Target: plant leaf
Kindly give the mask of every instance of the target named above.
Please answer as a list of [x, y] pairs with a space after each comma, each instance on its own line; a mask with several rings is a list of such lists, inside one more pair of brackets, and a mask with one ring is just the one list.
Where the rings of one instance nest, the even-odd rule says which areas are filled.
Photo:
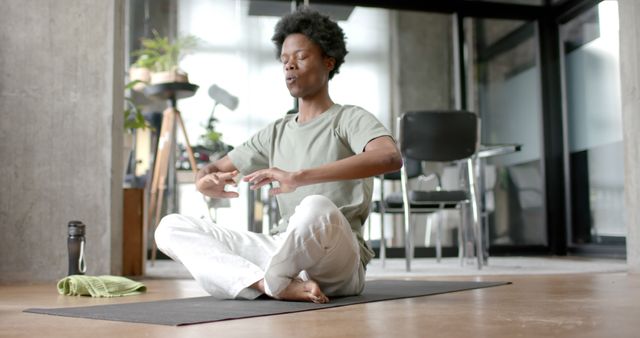
[[144, 83], [144, 81], [140, 80], [133, 80], [135, 81], [131, 81], [125, 85], [125, 90], [128, 90], [133, 88], [133, 87], [139, 83]]

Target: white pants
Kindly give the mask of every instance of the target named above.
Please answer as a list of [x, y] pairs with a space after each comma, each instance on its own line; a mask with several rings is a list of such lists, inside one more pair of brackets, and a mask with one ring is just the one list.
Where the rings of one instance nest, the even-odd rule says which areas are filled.
[[285, 233], [272, 236], [245, 231], [235, 231], [206, 220], [175, 214], [164, 216], [155, 233], [155, 240], [159, 249], [173, 259], [184, 264], [199, 284], [212, 296], [223, 299], [254, 299], [261, 293], [249, 286], [264, 278], [266, 294], [275, 297], [286, 288], [293, 278], [299, 277], [316, 281], [327, 296], [357, 295], [364, 287], [365, 273], [359, 257], [359, 244], [347, 220], [334, 204], [325, 196], [313, 195], [305, 198], [296, 208]]

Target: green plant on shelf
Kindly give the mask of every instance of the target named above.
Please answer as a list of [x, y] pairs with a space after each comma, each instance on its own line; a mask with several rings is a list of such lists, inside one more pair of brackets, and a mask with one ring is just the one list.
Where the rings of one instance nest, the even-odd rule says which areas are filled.
[[149, 69], [153, 72], [173, 71], [177, 69], [180, 60], [186, 52], [196, 47], [199, 43], [199, 39], [191, 35], [178, 38], [171, 42], [168, 37], [160, 36], [157, 31], [153, 31], [153, 37], [141, 39], [142, 48], [134, 52], [133, 55], [138, 57], [134, 64], [136, 67]]
[[224, 143], [221, 139], [223, 133], [217, 132], [211, 125], [206, 128], [206, 132], [200, 136], [200, 141], [203, 146], [208, 149], [215, 153], [215, 152], [219, 152], [224, 150], [226, 145]]

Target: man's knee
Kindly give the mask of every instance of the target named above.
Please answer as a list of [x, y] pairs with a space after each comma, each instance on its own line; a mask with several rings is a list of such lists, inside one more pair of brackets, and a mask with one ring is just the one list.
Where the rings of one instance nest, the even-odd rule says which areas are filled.
[[312, 211], [317, 211], [318, 213], [329, 214], [327, 213], [339, 212], [335, 204], [328, 198], [324, 196], [320, 195], [310, 195], [300, 200], [300, 207]]
[[332, 216], [340, 213], [336, 205], [328, 198], [322, 195], [311, 195], [306, 197], [300, 202], [299, 206], [305, 213], [309, 214], [313, 217]]
[[162, 218], [157, 227], [155, 231], [154, 236], [156, 244], [160, 250], [167, 247], [171, 241], [172, 234], [174, 231], [174, 229], [185, 222], [185, 217], [181, 215], [177, 214], [171, 214]]
[[301, 226], [305, 228], [316, 225], [336, 225], [341, 222], [342, 214], [333, 202], [327, 197], [320, 195], [311, 195], [304, 198], [300, 203], [296, 209], [296, 213], [295, 217], [299, 219], [294, 226]]

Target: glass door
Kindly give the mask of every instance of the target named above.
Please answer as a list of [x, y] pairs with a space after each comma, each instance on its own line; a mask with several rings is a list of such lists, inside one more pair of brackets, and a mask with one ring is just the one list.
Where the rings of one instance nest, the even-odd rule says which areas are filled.
[[545, 189], [542, 143], [542, 115], [540, 85], [540, 70], [538, 54], [538, 35], [535, 21], [480, 18], [469, 17], [464, 19], [465, 52], [467, 62], [466, 109], [478, 112], [481, 119], [481, 144], [517, 144], [521, 146], [520, 151], [484, 159], [482, 180], [483, 186], [484, 223], [490, 246], [544, 247], [548, 245], [546, 218]]
[[560, 26], [560, 34], [564, 84], [565, 143], [568, 204], [569, 247], [617, 247], [623, 254], [626, 233], [624, 219], [623, 153], [619, 67], [618, 3], [610, 0], [601, 2]]

